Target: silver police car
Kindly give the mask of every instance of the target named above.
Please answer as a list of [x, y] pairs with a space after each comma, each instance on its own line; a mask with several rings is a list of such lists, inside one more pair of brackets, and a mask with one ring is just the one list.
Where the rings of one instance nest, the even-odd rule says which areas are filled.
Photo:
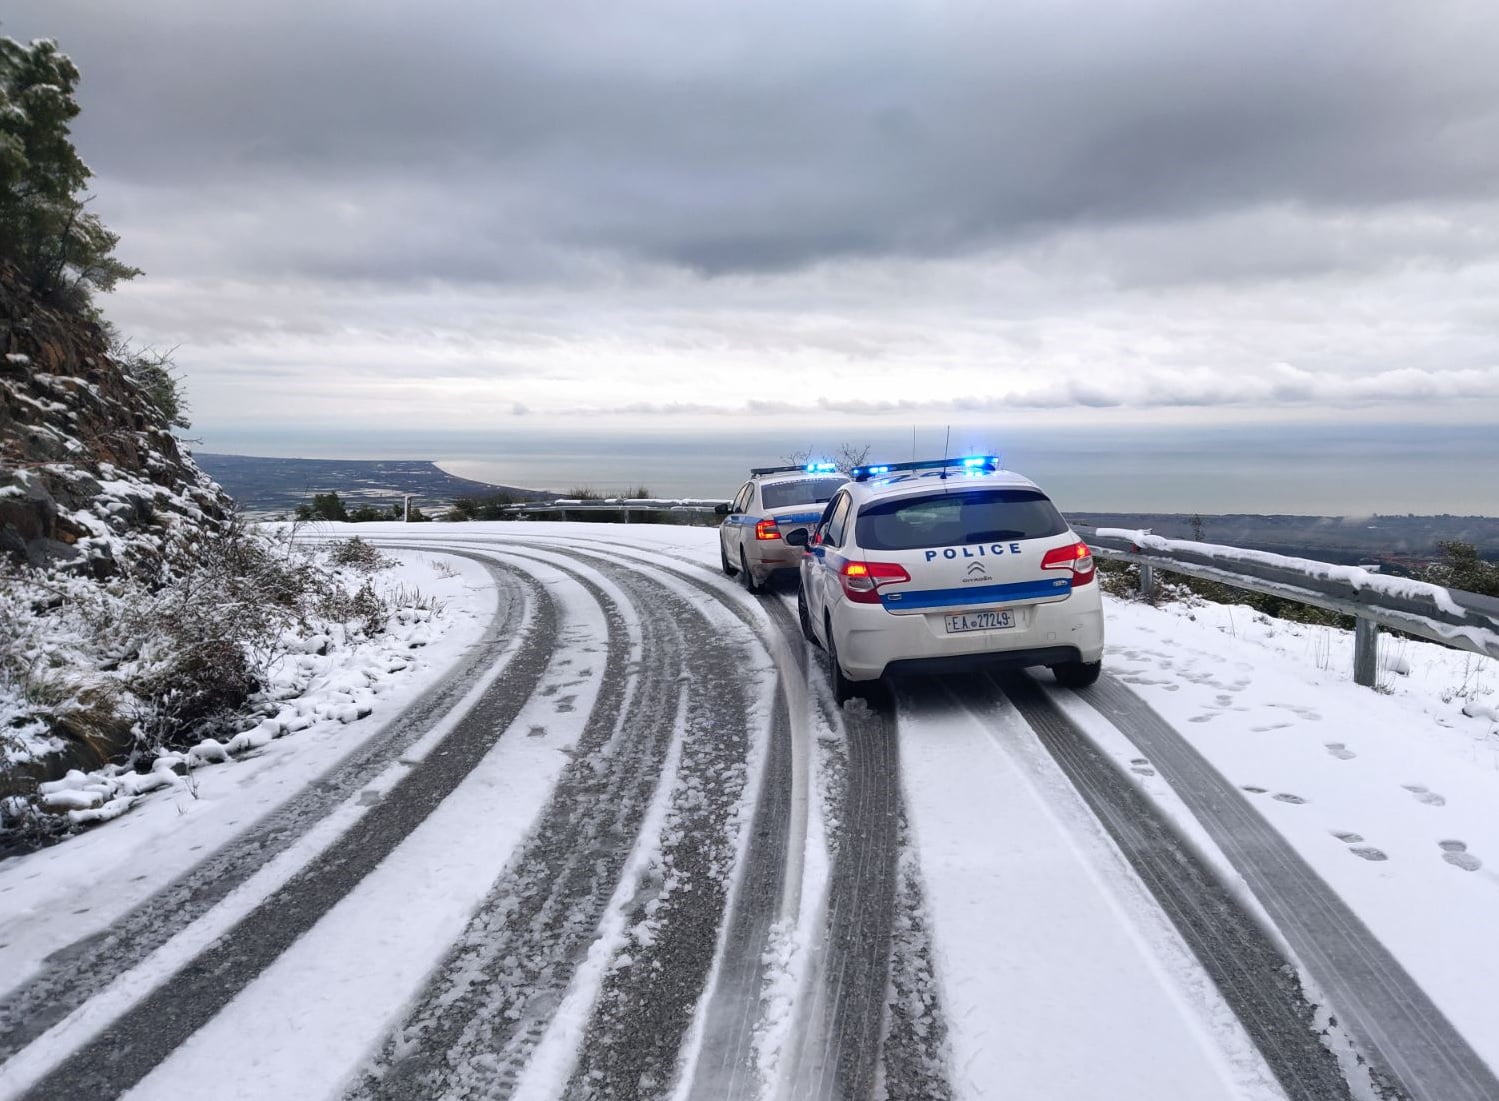
[[738, 576], [749, 592], [759, 592], [773, 574], [798, 570], [802, 552], [785, 541], [790, 532], [805, 531], [821, 517], [824, 505], [847, 480], [832, 463], [811, 463], [804, 465], [755, 468], [730, 504], [718, 506], [717, 512], [724, 517], [719, 530], [722, 568], [728, 576]]

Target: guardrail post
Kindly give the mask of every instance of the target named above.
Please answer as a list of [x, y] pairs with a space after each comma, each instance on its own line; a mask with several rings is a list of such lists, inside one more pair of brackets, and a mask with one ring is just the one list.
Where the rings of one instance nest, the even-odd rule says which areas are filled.
[[1356, 618], [1355, 630], [1354, 665], [1354, 679], [1357, 684], [1369, 687], [1375, 687], [1377, 676], [1377, 647], [1379, 628], [1375, 621], [1360, 616]]
[[626, 506], [621, 507], [622, 519], [622, 523], [626, 524], [630, 524], [630, 508]]
[[1153, 566], [1141, 563], [1139, 567], [1139, 595], [1150, 602], [1155, 597], [1156, 583], [1155, 570]]

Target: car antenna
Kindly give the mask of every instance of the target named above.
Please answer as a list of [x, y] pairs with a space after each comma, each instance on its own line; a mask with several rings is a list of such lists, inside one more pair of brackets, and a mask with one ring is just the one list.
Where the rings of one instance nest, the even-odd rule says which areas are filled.
[[946, 462], [949, 454], [950, 446], [950, 434], [951, 430], [950, 425], [947, 425], [944, 446], [943, 465], [939, 477], [941, 480], [945, 480], [947, 476]]

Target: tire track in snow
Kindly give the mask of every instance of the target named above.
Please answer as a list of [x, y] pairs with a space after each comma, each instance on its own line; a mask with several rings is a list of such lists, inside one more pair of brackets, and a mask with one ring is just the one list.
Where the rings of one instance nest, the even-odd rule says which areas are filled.
[[[905, 836], [898, 773], [888, 770], [878, 783], [888, 783], [888, 791], [873, 794], [874, 804], [894, 809], [896, 838], [887, 855], [879, 855], [889, 838], [885, 829], [843, 838], [841, 847], [852, 845], [861, 851], [849, 855], [850, 865], [875, 866], [896, 881], [888, 891], [874, 884], [874, 895], [889, 897], [887, 921], [871, 920], [876, 939], [853, 961], [831, 958], [825, 961], [821, 982], [834, 972], [846, 978], [850, 971], [880, 982], [860, 990], [857, 979], [830, 994], [820, 987], [813, 999], [817, 1009], [801, 1009], [806, 1030], [790, 1088], [794, 1096], [853, 1098], [879, 1094], [891, 1100], [936, 1101], [952, 1096], [945, 1063], [946, 1023], [931, 963], [932, 948], [915, 856]], [[781, 633], [805, 684], [811, 647], [805, 644], [794, 611], [778, 598], [759, 601]], [[656, 564], [710, 592], [730, 588], [736, 598], [745, 599], [742, 586], [723, 577], [714, 567], [664, 549], [659, 552], [709, 576], [711, 583], [691, 576], [680, 568]], [[838, 832], [843, 833], [850, 798], [863, 802], [869, 797], [868, 770], [854, 766], [854, 779], [844, 787], [844, 816]], [[593, 542], [643, 555], [641, 547], [596, 538]], [[864, 721], [862, 716], [844, 731], [851, 743]], [[881, 974], [879, 939], [883, 934], [889, 946]], [[847, 942], [819, 947], [820, 952], [841, 954]], [[871, 715], [876, 726], [895, 723], [884, 715]], [[732, 1096], [694, 1089], [691, 1097]], [[850, 757], [862, 764], [867, 753], [851, 748]], [[803, 707], [812, 706], [806, 692], [802, 693]]]
[[[805, 748], [805, 723], [799, 740], [794, 732], [790, 699], [807, 706], [805, 653], [798, 633], [794, 646], [782, 655], [771, 654], [779, 673], [769, 736], [749, 838], [726, 916], [717, 965], [702, 1017], [702, 1038], [692, 1066], [688, 1096], [731, 1101], [761, 1097], [764, 1085], [755, 1061], [754, 1043], [766, 981], [766, 955], [775, 921], [792, 919], [799, 900], [800, 856], [793, 862], [788, 859], [793, 836], [805, 838], [805, 826], [794, 831], [796, 793], [793, 780], [798, 742]], [[759, 601], [745, 595], [738, 585], [727, 592], [717, 574], [704, 579], [680, 567], [656, 563], [656, 568], [721, 603], [754, 633], [764, 636], [766, 625], [744, 606], [746, 601], [776, 623], [769, 631], [779, 640], [786, 634], [784, 607], [778, 600]], [[796, 889], [788, 891], [787, 875], [798, 877]], [[806, 814], [805, 795], [799, 813]]]
[[996, 681], [1078, 791], [1197, 958], [1260, 1051], [1290, 1101], [1347, 1101], [1351, 1093], [1337, 1062], [1316, 1031], [1316, 1009], [1307, 1000], [1293, 970], [1270, 937], [1219, 880], [1205, 860], [1180, 838], [1163, 812], [1050, 701], [1036, 682], [1021, 673], [1001, 675]]
[[649, 578], [637, 564], [614, 561], [603, 566], [621, 570], [621, 584], [635, 589], [657, 617], [680, 632], [686, 692], [685, 727], [661, 847], [631, 906], [629, 937], [611, 964], [589, 1022], [576, 1067], [562, 1095], [570, 1098], [617, 1099], [665, 1096], [673, 1086], [684, 1039], [714, 963], [734, 873], [751, 742], [742, 642], [734, 642], [677, 591]]
[[906, 814], [902, 809], [898, 830], [899, 857], [890, 964], [890, 995], [876, 1093], [887, 1101], [950, 1101], [953, 1091], [948, 1079], [948, 1027], [940, 1000], [933, 959], [934, 950], [931, 938], [918, 859], [911, 842]]
[[112, 1098], [128, 1090], [235, 996], [364, 877], [459, 784], [496, 741], [535, 692], [556, 648], [557, 618], [553, 602], [540, 586], [534, 587], [530, 622], [508, 665], [438, 746], [338, 839], [215, 942], [57, 1066], [23, 1096], [31, 1101], [60, 1097]]
[[780, 676], [750, 834], [725, 921], [718, 960], [702, 1016], [701, 1040], [692, 1065], [689, 1096], [725, 1099], [759, 1097], [763, 1085], [754, 1059], [754, 1043], [766, 980], [766, 954], [776, 919], [794, 920], [800, 902], [801, 846], [805, 846], [806, 773], [810, 768], [805, 721], [793, 720], [792, 707], [807, 709], [806, 653], [795, 618], [778, 599], [757, 600], [707, 566], [677, 555], [664, 554], [678, 564], [669, 565], [639, 546], [602, 539], [511, 542], [508, 538], [474, 544], [492, 546], [534, 545], [599, 564], [620, 562], [619, 552], [627, 552], [631, 566], [668, 575], [722, 606], [767, 643]]
[[855, 704], [842, 711], [847, 740], [846, 787], [832, 835], [834, 850], [822, 944], [811, 997], [802, 1010], [803, 1040], [794, 1062], [790, 1083], [792, 1097], [832, 1101], [871, 1098], [880, 1062], [889, 985], [891, 948], [896, 891], [900, 805], [896, 726], [892, 715]]
[[7, 1060], [208, 911], [275, 856], [289, 848], [336, 807], [352, 798], [448, 714], [465, 696], [477, 678], [501, 661], [540, 591], [535, 583], [506, 571], [480, 554], [447, 552], [479, 562], [489, 572], [501, 594], [498, 606], [479, 643], [433, 687], [281, 806], [123, 916], [106, 930], [50, 954], [42, 970], [0, 1000], [0, 1061]]
[[[655, 616], [621, 570], [610, 579], [624, 588], [642, 633], [639, 657], [631, 661], [622, 612], [611, 597], [581, 571], [559, 565], [553, 553], [540, 560], [573, 575], [604, 609], [611, 630], [608, 656], [598, 698], [569, 764], [520, 854], [495, 885], [414, 1008], [349, 1095], [364, 1098], [507, 1098], [565, 993], [577, 965], [591, 943], [636, 839], [671, 743], [682, 687], [676, 671], [683, 659], [682, 640], [673, 622]], [[524, 555], [523, 549], [506, 547], [496, 552]]]
[[1491, 1101], [1499, 1096], [1499, 1080], [1400, 964], [1303, 858], [1193, 746], [1156, 712], [1118, 680], [1106, 675], [1097, 685], [1077, 693], [1146, 754], [1247, 883], [1346, 1028], [1364, 1049], [1356, 1058], [1367, 1061], [1375, 1089], [1390, 1097], [1403, 1095], [1423, 1101]]

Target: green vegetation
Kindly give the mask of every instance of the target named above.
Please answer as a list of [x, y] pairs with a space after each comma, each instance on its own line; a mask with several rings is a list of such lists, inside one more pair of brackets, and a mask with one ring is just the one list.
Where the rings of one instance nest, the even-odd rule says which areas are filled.
[[[406, 516], [403, 502], [394, 502], [387, 507], [373, 504], [362, 504], [350, 511], [335, 490], [324, 493], [314, 493], [310, 503], [299, 504], [295, 511], [295, 519], [304, 522], [316, 521], [347, 522], [351, 523], [402, 521]], [[413, 504], [409, 516], [410, 522], [428, 522], [431, 518], [424, 514], [419, 507]]]
[[85, 188], [92, 174], [71, 143], [69, 124], [80, 112], [74, 93], [81, 74], [71, 60], [49, 39], [25, 45], [7, 37], [0, 39], [0, 258], [14, 267], [25, 284], [42, 303], [74, 312], [90, 311], [93, 291], [106, 291], [141, 272], [112, 256], [118, 240], [87, 207]]
[[518, 503], [518, 499], [508, 494], [495, 494], [481, 497], [460, 497], [455, 499], [445, 518], [450, 521], [465, 521], [472, 520], [487, 521], [507, 519], [506, 507]]
[[171, 427], [185, 430], [192, 426], [187, 417], [188, 406], [183, 378], [175, 373], [174, 349], [163, 351], [153, 348], [135, 348], [108, 323], [104, 322], [104, 327], [110, 343], [110, 356]]
[[302, 504], [297, 506], [295, 514], [297, 521], [311, 521], [318, 520], [336, 522], [348, 522], [350, 517], [336, 490], [326, 493], [315, 493], [310, 504]]
[[1472, 544], [1455, 541], [1443, 541], [1438, 544], [1444, 556], [1422, 573], [1422, 580], [1455, 589], [1499, 598], [1499, 562], [1484, 560]]

